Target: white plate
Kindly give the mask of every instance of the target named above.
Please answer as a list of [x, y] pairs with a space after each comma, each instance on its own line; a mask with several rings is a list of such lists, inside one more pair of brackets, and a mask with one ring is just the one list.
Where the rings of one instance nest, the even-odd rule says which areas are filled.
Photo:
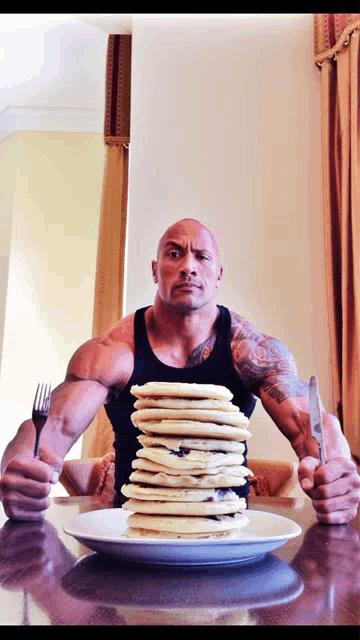
[[139, 538], [129, 538], [125, 536], [126, 521], [131, 512], [118, 508], [87, 512], [76, 517], [64, 527], [65, 533], [71, 536], [90, 549], [98, 552], [134, 562], [171, 565], [198, 565], [219, 564], [252, 561], [284, 544], [288, 540], [301, 534], [301, 527], [291, 520], [279, 515], [262, 511], [246, 510], [250, 523], [239, 531], [238, 537], [226, 540], [195, 539], [191, 540]]

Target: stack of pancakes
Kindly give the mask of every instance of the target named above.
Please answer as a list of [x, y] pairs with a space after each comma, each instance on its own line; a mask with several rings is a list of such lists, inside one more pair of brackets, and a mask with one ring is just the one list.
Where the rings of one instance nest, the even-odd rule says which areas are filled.
[[132, 463], [133, 471], [130, 476], [130, 483], [121, 488], [122, 494], [128, 499], [122, 507], [133, 512], [127, 519], [127, 536], [134, 537], [188, 538], [228, 537], [234, 535], [237, 529], [247, 524], [249, 519], [239, 511], [246, 508], [246, 500], [237, 496], [231, 487], [244, 485], [251, 471], [243, 466], [245, 446], [243, 442], [249, 438], [248, 420], [231, 401], [233, 396], [226, 387], [209, 384], [150, 382], [142, 386], [131, 386], [131, 393], [138, 398], [134, 405], [136, 410], [131, 416], [134, 426], [144, 433], [137, 437], [142, 446], [137, 452], [137, 457]]

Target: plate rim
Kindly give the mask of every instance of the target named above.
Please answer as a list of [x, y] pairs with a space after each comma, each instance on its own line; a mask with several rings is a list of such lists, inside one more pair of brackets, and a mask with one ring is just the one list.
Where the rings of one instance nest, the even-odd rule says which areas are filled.
[[123, 517], [126, 512], [126, 517], [132, 513], [124, 509], [118, 509], [112, 508], [91, 511], [75, 516], [66, 524], [62, 528], [65, 533], [77, 539], [100, 541], [109, 544], [124, 544], [147, 545], [151, 546], [160, 545], [172, 546], [170, 545], [183, 546], [196, 545], [201, 546], [210, 543], [215, 546], [224, 545], [243, 545], [247, 544], [256, 545], [261, 545], [267, 543], [291, 539], [298, 536], [302, 533], [302, 527], [292, 519], [282, 515], [270, 512], [251, 509], [242, 510], [246, 515], [255, 514], [255, 518], [265, 515], [275, 519], [280, 519], [292, 523], [294, 530], [289, 533], [279, 535], [265, 536], [257, 540], [250, 538], [225, 538], [213, 539], [205, 538], [201, 539], [195, 538], [188, 539], [174, 538], [152, 538], [148, 537], [140, 538], [133, 538], [123, 535], [115, 538], [112, 536], [107, 537], [103, 535], [101, 538], [97, 535], [71, 531], [71, 525], [82, 517], [91, 514], [103, 514], [107, 512], [119, 511]]

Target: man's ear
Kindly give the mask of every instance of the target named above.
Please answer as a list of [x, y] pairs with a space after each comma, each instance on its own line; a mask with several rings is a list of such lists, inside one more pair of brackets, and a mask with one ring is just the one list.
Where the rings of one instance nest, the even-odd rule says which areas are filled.
[[154, 283], [157, 284], [158, 280], [157, 273], [157, 263], [154, 259], [152, 262], [152, 275]]
[[218, 275], [217, 279], [216, 288], [218, 288], [221, 280], [222, 280], [223, 274], [223, 267], [221, 266], [219, 266]]

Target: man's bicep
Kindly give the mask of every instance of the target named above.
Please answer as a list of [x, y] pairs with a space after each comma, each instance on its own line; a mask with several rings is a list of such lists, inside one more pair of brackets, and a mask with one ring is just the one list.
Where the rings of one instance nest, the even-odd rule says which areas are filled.
[[233, 320], [232, 329], [232, 353], [234, 366], [240, 378], [247, 388], [259, 398], [261, 389], [266, 389], [266, 392], [278, 402], [285, 400], [292, 393], [298, 394], [303, 389], [303, 385], [298, 380], [296, 363], [292, 354], [286, 345], [276, 338], [262, 334], [255, 329], [251, 324], [240, 317], [238, 323]]
[[279, 406], [287, 400], [292, 400], [299, 398], [308, 397], [308, 385], [296, 375], [286, 374], [280, 375], [271, 375], [264, 378], [259, 385], [259, 397], [263, 400], [267, 398], [272, 400]]
[[68, 449], [78, 439], [94, 418], [97, 412], [108, 396], [108, 388], [104, 381], [98, 379], [100, 355], [100, 347], [96, 340], [92, 339], [80, 346], [73, 355], [68, 365], [65, 380], [52, 392], [47, 434], [51, 438], [63, 443]]
[[262, 404], [267, 412], [279, 429], [295, 447], [307, 437], [308, 421], [308, 385], [298, 377], [295, 359], [286, 345], [277, 339], [260, 333], [248, 322], [234, 316], [233, 320], [232, 349], [234, 366], [241, 380], [250, 391], [261, 400]]
[[95, 339], [91, 339], [80, 346], [75, 352], [71, 358], [68, 365], [66, 375], [66, 381], [75, 379], [86, 380], [98, 380], [100, 383], [99, 376], [100, 363], [103, 355], [103, 346]]

